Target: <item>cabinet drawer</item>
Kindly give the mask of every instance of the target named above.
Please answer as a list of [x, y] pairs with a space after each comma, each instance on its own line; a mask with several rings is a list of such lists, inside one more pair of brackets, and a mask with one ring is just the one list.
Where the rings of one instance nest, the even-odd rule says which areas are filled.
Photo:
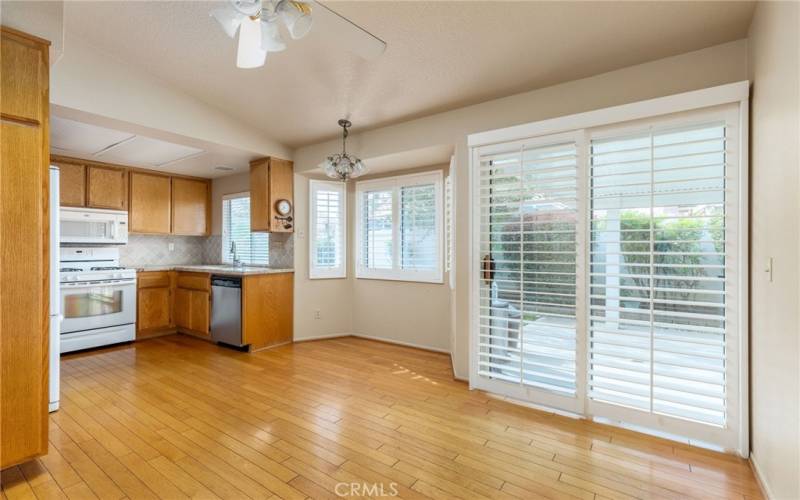
[[170, 279], [168, 271], [150, 271], [146, 272], [141, 272], [137, 273], [138, 288], [168, 287], [170, 286]]
[[177, 277], [177, 287], [186, 289], [190, 289], [204, 291], [210, 291], [210, 275], [206, 273], [196, 273], [180, 272]]

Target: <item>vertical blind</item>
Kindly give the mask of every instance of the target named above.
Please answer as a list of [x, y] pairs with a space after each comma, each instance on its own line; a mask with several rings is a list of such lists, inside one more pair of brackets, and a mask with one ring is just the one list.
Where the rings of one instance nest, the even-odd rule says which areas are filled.
[[516, 146], [481, 156], [479, 170], [480, 254], [483, 258], [479, 292], [478, 373], [483, 376], [564, 394], [576, 394], [576, 272], [577, 244], [576, 240], [578, 175], [577, 148], [574, 142], [536, 146]]
[[591, 139], [591, 246], [589, 387], [591, 399], [635, 408], [642, 411], [724, 426], [726, 415], [726, 242], [725, 238], [726, 164], [726, 124], [710, 123], [685, 128], [661, 130], [646, 129], [636, 133]]
[[310, 278], [332, 278], [345, 276], [345, 217], [346, 213], [345, 200], [345, 184], [340, 182], [310, 180], [310, 212], [311, 220], [310, 239], [311, 243], [310, 262]]
[[267, 233], [254, 233], [250, 231], [250, 201], [249, 194], [227, 196], [223, 199], [222, 258], [223, 263], [233, 263], [233, 255], [230, 251], [231, 243], [235, 241], [238, 257], [244, 264], [253, 265], [269, 265], [269, 246]]

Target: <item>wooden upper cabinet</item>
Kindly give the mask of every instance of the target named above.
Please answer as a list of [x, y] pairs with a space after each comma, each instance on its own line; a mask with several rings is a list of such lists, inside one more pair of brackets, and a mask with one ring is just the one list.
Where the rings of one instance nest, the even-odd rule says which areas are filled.
[[169, 176], [145, 173], [137, 171], [131, 171], [129, 175], [130, 188], [129, 223], [130, 232], [139, 233], [169, 234], [171, 230], [171, 180]]
[[123, 168], [89, 165], [87, 168], [86, 180], [87, 188], [87, 206], [93, 208], [101, 208], [108, 209], [123, 210], [127, 208], [127, 170]]
[[86, 205], [86, 168], [84, 165], [71, 163], [56, 163], [60, 171], [60, 205], [65, 206], [82, 207]]
[[281, 216], [277, 211], [276, 205], [281, 200], [288, 200], [293, 205], [293, 165], [291, 161], [274, 158], [264, 158], [251, 162], [250, 169], [251, 231], [278, 232], [293, 232], [294, 223], [293, 219], [294, 215], [293, 209], [287, 216]]
[[207, 181], [174, 177], [172, 181], [172, 234], [187, 235], [200, 235], [204, 236], [210, 234], [210, 186]]
[[42, 46], [50, 45], [47, 41], [4, 27], [2, 43], [0, 47], [0, 60], [2, 64], [0, 75], [3, 96], [0, 102], [0, 109], [3, 119], [38, 125], [44, 121], [49, 111], [41, 106], [43, 95], [46, 100], [49, 86], [49, 76], [48, 49], [42, 50]]

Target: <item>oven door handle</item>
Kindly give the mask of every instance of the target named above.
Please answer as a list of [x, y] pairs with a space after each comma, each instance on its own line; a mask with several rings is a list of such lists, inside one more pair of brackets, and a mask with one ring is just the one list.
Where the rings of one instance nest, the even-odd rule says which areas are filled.
[[79, 288], [94, 288], [104, 286], [114, 286], [135, 285], [136, 281], [135, 279], [124, 279], [120, 280], [101, 281], [93, 282], [87, 282], [65, 283], [61, 283], [61, 288], [70, 288], [74, 289]]

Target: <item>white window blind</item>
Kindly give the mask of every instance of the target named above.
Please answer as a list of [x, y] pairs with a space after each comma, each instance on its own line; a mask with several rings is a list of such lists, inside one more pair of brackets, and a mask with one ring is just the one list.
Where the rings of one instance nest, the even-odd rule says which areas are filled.
[[[526, 125], [535, 134], [522, 140], [515, 127], [470, 136], [473, 213], [470, 383], [472, 387], [622, 425], [747, 454], [747, 257], [746, 84], [665, 98]], [[673, 103], [684, 107], [670, 114]]]
[[368, 181], [356, 183], [357, 240], [356, 277], [363, 278], [435, 282], [442, 282], [443, 235], [442, 230], [442, 172], [433, 172]]
[[253, 265], [269, 265], [269, 246], [267, 233], [254, 233], [250, 231], [250, 203], [249, 192], [224, 196], [222, 206], [223, 213], [222, 218], [223, 225], [222, 230], [222, 263], [233, 263], [233, 255], [231, 251], [231, 242], [235, 242], [238, 257], [244, 264]]
[[310, 279], [335, 278], [341, 278], [346, 277], [346, 185], [340, 182], [309, 180], [310, 216], [310, 266], [309, 275]]
[[574, 395], [576, 390], [576, 325], [577, 243], [576, 239], [578, 175], [577, 151], [575, 141], [540, 145], [512, 144], [480, 156], [479, 175], [481, 274], [479, 292], [478, 373], [483, 376], [565, 395]]
[[446, 176], [444, 181], [445, 203], [445, 212], [444, 216], [445, 224], [445, 272], [451, 272], [452, 260], [452, 242], [453, 233], [452, 229], [453, 219], [452, 206], [453, 208], [452, 189], [452, 179], [451, 175]]
[[678, 128], [645, 128], [635, 133], [591, 139], [591, 206], [590, 359], [590, 397], [595, 400], [634, 408], [643, 411], [723, 426], [726, 422], [726, 123], [714, 122]]

